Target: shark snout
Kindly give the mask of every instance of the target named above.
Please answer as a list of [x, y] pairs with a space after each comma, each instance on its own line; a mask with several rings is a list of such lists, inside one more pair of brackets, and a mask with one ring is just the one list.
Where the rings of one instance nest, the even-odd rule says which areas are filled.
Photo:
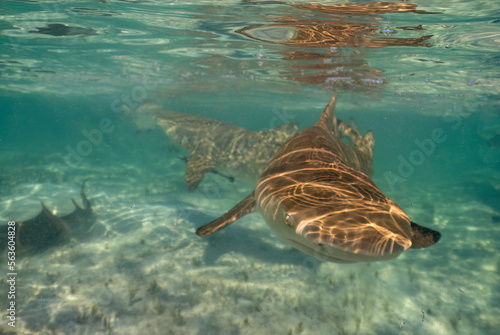
[[293, 227], [294, 235], [289, 234], [285, 237], [301, 245], [303, 249], [309, 249], [309, 254], [323, 259], [339, 261], [367, 261], [394, 258], [412, 246], [411, 238], [410, 221], [404, 216], [395, 215], [389, 211], [384, 213], [350, 209], [344, 209], [340, 211], [331, 211], [314, 215], [311, 211], [302, 212], [298, 211], [292, 212], [286, 216], [285, 225]]

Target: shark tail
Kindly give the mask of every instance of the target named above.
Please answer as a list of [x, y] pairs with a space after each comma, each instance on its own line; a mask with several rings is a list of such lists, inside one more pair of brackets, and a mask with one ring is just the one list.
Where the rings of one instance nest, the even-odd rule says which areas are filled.
[[372, 131], [366, 132], [364, 136], [362, 136], [357, 125], [353, 118], [349, 120], [350, 125], [338, 119], [338, 134], [340, 138], [347, 138], [350, 145], [355, 149], [365, 154], [369, 159], [371, 161], [373, 157], [373, 150], [375, 142], [374, 137]]
[[254, 211], [255, 207], [255, 193], [253, 192], [225, 214], [219, 218], [205, 225], [200, 227], [196, 230], [196, 234], [200, 236], [206, 236], [226, 227], [235, 221], [244, 216]]
[[92, 178], [87, 178], [83, 180], [80, 192], [80, 195], [82, 199], [83, 208], [81, 207], [80, 206], [73, 198], [71, 199], [76, 209], [81, 210], [89, 210], [91, 209], [91, 205], [90, 202], [86, 196], [85, 192], [84, 191], [84, 187], [87, 180], [91, 179]]

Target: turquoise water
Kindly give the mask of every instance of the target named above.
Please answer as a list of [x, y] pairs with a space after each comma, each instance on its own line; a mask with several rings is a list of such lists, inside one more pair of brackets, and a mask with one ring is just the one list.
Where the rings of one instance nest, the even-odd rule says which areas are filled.
[[[251, 2], [229, 1], [4, 1], [0, 13], [0, 102], [0, 224], [4, 227], [9, 220], [25, 221], [39, 214], [41, 201], [59, 217], [74, 210], [71, 197], [81, 204], [79, 193], [82, 180], [96, 218], [95, 229], [84, 238], [75, 238], [33, 255], [18, 255], [16, 262], [16, 327], [9, 326], [9, 285], [0, 286], [2, 309], [1, 333], [29, 334], [496, 334], [500, 325], [500, 258], [500, 156], [499, 81], [500, 3], [493, 1], [413, 1], [417, 9], [375, 13], [376, 2], [364, 3], [362, 14], [319, 11], [298, 6], [306, 2]], [[237, 178], [233, 183], [218, 175], [207, 174], [195, 192], [188, 191], [184, 182], [185, 164], [177, 155], [187, 155], [158, 129], [138, 132], [133, 112], [146, 102], [155, 102], [166, 109], [213, 118], [253, 130], [269, 129], [293, 121], [302, 129], [314, 124], [333, 93], [338, 92], [337, 117], [343, 120], [354, 118], [362, 131], [373, 130], [375, 141], [373, 180], [382, 191], [404, 209], [413, 221], [442, 232], [442, 239], [430, 248], [408, 251], [391, 261], [347, 265], [323, 262], [295, 250], [273, 234], [259, 214], [248, 215], [224, 230], [206, 238], [195, 236], [195, 229], [223, 214], [253, 190], [253, 184]], [[324, 22], [334, 22], [336, 40], [310, 42], [301, 35], [306, 29], [324, 32], [331, 28]], [[0, 262], [2, 278], [8, 279], [7, 253]], [[102, 133], [91, 141], [86, 134]]]

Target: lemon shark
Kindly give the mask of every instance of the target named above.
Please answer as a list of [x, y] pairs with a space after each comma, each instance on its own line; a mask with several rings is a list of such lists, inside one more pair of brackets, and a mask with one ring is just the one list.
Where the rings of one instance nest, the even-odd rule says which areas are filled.
[[148, 102], [139, 107], [132, 116], [139, 129], [149, 129], [158, 125], [162, 128], [165, 134], [177, 145], [189, 153], [186, 163], [185, 182], [189, 190], [195, 190], [207, 172], [223, 174], [249, 181], [255, 182], [263, 171], [275, 153], [286, 140], [297, 132], [298, 128], [297, 123], [289, 123], [276, 128], [262, 131], [256, 131], [250, 130], [224, 122], [197, 115], [166, 110], [159, 105]]
[[[395, 258], [408, 248], [420, 248], [432, 245], [440, 239], [440, 233], [412, 222], [408, 216], [400, 207], [381, 192], [368, 176], [372, 170], [372, 162], [374, 141], [371, 131], [361, 137], [355, 124], [350, 126], [336, 119], [334, 109], [336, 96], [334, 96], [324, 110], [318, 122], [313, 126], [299, 132], [288, 140], [276, 153], [258, 180], [255, 190], [237, 205], [219, 218], [197, 229], [196, 233], [201, 236], [206, 236], [226, 227], [243, 216], [255, 211], [260, 212], [270, 227], [285, 241], [295, 248], [322, 260], [347, 263], [363, 261], [367, 262]], [[350, 143], [342, 142], [342, 137], [346, 137]]]

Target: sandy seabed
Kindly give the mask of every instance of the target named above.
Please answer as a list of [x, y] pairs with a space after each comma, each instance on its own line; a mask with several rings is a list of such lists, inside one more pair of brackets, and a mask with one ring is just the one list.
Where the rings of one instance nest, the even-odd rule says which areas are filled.
[[[40, 254], [18, 259], [16, 290], [16, 329], [7, 326], [7, 310], [3, 308], [1, 333], [37, 334], [377, 334], [492, 334], [500, 327], [499, 262], [500, 227], [492, 219], [492, 209], [469, 197], [460, 186], [430, 185], [425, 188], [406, 184], [396, 190], [396, 195], [412, 194], [414, 206], [405, 209], [415, 221], [440, 231], [444, 237], [438, 244], [427, 249], [409, 250], [395, 260], [347, 265], [319, 261], [290, 247], [273, 234], [258, 213], [245, 217], [223, 231], [205, 238], [194, 235], [194, 229], [220, 215], [251, 190], [246, 184], [231, 184], [216, 175], [206, 178], [198, 191], [191, 193], [184, 188], [182, 162], [175, 162], [169, 173], [156, 176], [144, 176], [135, 169], [123, 166], [113, 173], [83, 168], [73, 173], [91, 178], [86, 189], [96, 217], [96, 227], [90, 237], [51, 248]], [[4, 188], [0, 210], [1, 220], [26, 219], [37, 214], [40, 199], [50, 208], [64, 214], [72, 210], [71, 197], [79, 200], [79, 184], [70, 180], [61, 183], [50, 177], [51, 170], [37, 177], [21, 169], [13, 172], [23, 176]], [[7, 297], [8, 286], [1, 285], [0, 296]], [[6, 261], [1, 261], [0, 269], [7, 274]], [[32, 183], [30, 179], [46, 179], [40, 183]]]

